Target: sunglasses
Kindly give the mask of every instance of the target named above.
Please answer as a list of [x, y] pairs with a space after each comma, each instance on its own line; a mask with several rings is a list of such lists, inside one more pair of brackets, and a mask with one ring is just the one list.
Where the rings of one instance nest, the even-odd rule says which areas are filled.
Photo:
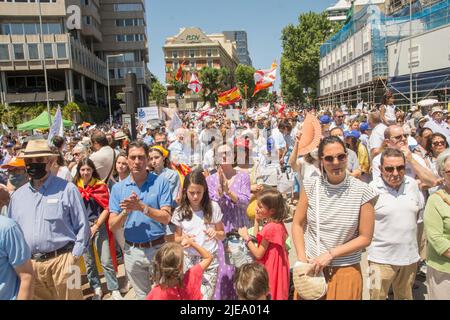
[[384, 170], [389, 173], [393, 173], [395, 169], [398, 172], [403, 172], [405, 169], [405, 165], [401, 165], [399, 166], [388, 166], [384, 167]]
[[336, 156], [324, 156], [323, 159], [326, 162], [332, 163], [335, 160], [333, 159], [337, 159], [340, 162], [342, 162], [346, 160], [347, 158], [347, 154], [343, 153], [345, 154], [340, 154]]
[[399, 141], [405, 139], [409, 138], [408, 137], [408, 135], [403, 134], [401, 135], [391, 137], [391, 140]]
[[435, 146], [445, 146], [446, 142], [445, 144], [445, 141], [441, 140], [443, 141], [438, 141], [432, 142], [432, 145]]
[[155, 144], [160, 145], [164, 145], [168, 142], [166, 141], [157, 141], [159, 142], [155, 142]]
[[79, 156], [81, 154], [79, 153], [72, 153], [72, 156]]
[[335, 116], [338, 118], [344, 118], [344, 115], [340, 115], [342, 116]]

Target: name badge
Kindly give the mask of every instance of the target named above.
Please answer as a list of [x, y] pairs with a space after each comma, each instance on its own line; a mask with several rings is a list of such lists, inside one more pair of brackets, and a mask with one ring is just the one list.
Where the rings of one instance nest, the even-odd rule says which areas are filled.
[[58, 199], [47, 199], [47, 204], [57, 204], [58, 203]]

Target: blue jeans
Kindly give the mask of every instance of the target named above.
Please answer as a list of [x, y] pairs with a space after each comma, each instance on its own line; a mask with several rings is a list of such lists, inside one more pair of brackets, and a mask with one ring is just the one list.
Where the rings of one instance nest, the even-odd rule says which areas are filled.
[[99, 276], [95, 261], [93, 249], [93, 245], [94, 243], [98, 252], [106, 281], [108, 290], [112, 291], [119, 289], [119, 285], [113, 265], [109, 245], [107, 231], [105, 223], [103, 223], [98, 230], [98, 231], [91, 240], [87, 252], [83, 256], [85, 261], [86, 267], [87, 277], [91, 288], [95, 289], [101, 287], [100, 277]]

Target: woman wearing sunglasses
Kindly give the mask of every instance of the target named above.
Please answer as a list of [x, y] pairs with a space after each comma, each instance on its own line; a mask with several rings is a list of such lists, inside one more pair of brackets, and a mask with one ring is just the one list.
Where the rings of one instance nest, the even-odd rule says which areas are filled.
[[440, 133], [433, 133], [427, 141], [426, 147], [427, 153], [425, 158], [430, 165], [430, 168], [436, 176], [440, 176], [439, 175], [436, 164], [438, 156], [447, 149], [450, 147], [444, 135]]
[[[319, 157], [322, 176], [304, 181], [292, 226], [292, 234], [297, 255], [298, 261], [313, 264], [314, 272], [318, 274], [322, 270], [328, 283], [328, 289], [325, 299], [330, 300], [358, 300], [362, 298], [363, 281], [360, 267], [361, 251], [371, 243], [374, 226], [374, 208], [373, 203], [377, 195], [367, 184], [347, 174], [347, 150], [342, 140], [338, 137], [330, 136], [322, 140], [319, 146]], [[319, 231], [316, 227], [316, 223], [319, 215]], [[318, 249], [316, 243], [320, 244]]]

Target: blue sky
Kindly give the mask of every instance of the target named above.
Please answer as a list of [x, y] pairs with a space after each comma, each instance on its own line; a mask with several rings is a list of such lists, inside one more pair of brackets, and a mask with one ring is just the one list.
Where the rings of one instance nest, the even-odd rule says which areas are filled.
[[[281, 45], [281, 30], [290, 23], [297, 24], [299, 13], [309, 11], [320, 12], [337, 2], [336, 0], [209, 0], [146, 0], [147, 30], [150, 60], [149, 69], [162, 83], [164, 79], [164, 58], [162, 48], [167, 37], [176, 35], [181, 27], [198, 27], [208, 34], [231, 30], [245, 30], [247, 33], [249, 50], [253, 65], [257, 69], [268, 69], [275, 58], [279, 62], [282, 50]], [[278, 75], [276, 87], [280, 84]]]

